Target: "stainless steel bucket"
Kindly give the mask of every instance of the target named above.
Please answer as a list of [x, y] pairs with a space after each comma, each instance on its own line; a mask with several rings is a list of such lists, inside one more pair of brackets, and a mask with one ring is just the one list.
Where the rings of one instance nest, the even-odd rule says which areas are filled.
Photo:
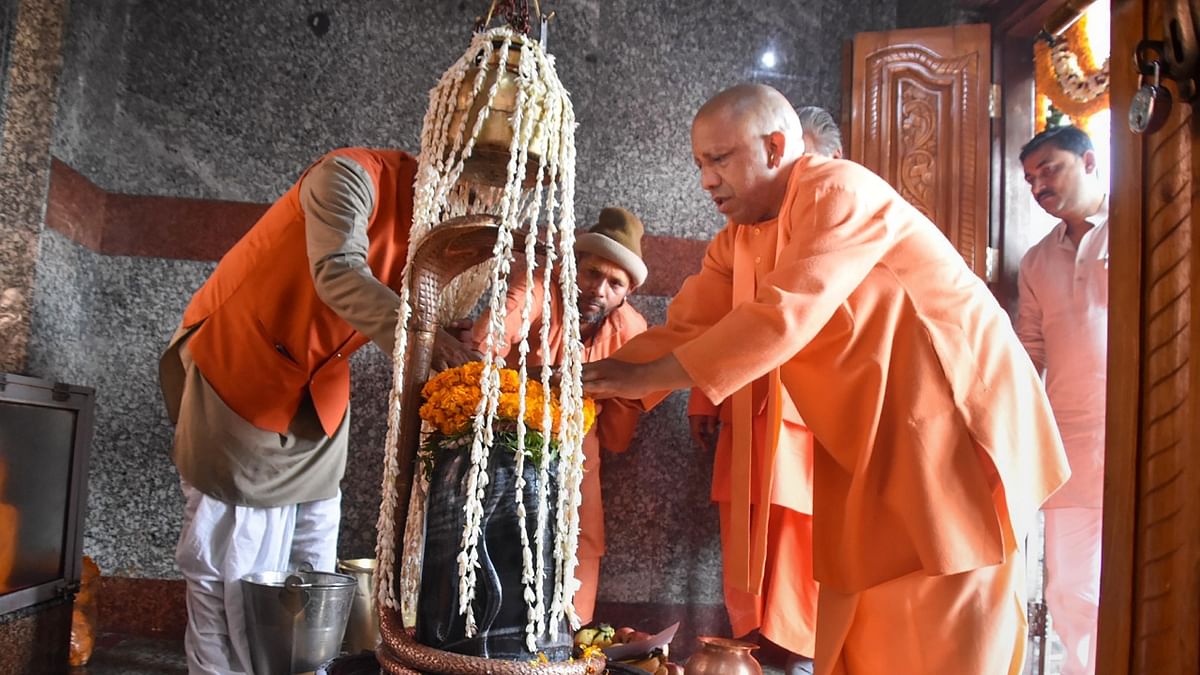
[[315, 672], [320, 665], [338, 655], [349, 616], [355, 588], [355, 580], [347, 575], [305, 570], [294, 572], [260, 572], [243, 577], [242, 582], [244, 612], [253, 669], [256, 675], [277, 675]]
[[374, 651], [380, 641], [379, 618], [376, 611], [374, 573], [377, 566], [377, 560], [364, 558], [338, 561], [337, 572], [351, 576], [357, 582], [344, 642], [344, 651], [353, 654], [365, 651]]

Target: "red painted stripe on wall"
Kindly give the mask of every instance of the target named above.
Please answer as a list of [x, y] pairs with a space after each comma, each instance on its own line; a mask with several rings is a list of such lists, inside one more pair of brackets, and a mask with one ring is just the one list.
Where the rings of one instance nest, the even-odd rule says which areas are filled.
[[[45, 226], [96, 252], [113, 255], [207, 261], [216, 261], [260, 218], [270, 205], [231, 201], [132, 195], [105, 191], [56, 157], [52, 162]], [[685, 278], [699, 269], [707, 241], [648, 235], [643, 239], [643, 254], [650, 272], [646, 284], [637, 292], [651, 296], [674, 296]]]
[[52, 158], [45, 225], [95, 252], [100, 250], [103, 232], [106, 192], [56, 158]]

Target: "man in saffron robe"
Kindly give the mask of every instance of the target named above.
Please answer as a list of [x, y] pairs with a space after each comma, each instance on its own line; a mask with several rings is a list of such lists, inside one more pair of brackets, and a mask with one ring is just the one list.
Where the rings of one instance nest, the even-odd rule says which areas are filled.
[[[1020, 542], [1040, 505], [1070, 474], [1047, 401], [1004, 312], [936, 226], [873, 173], [852, 162], [805, 155], [795, 112], [780, 93], [765, 85], [739, 85], [720, 93], [701, 108], [692, 125], [693, 154], [705, 189], [729, 223], [710, 243], [700, 272], [687, 280], [669, 308], [666, 324], [633, 339], [612, 358], [584, 366], [585, 392], [655, 403], [672, 390], [696, 385], [713, 401], [732, 397], [730, 547], [724, 560], [743, 592], [759, 593], [772, 549], [769, 525], [775, 510], [759, 508], [803, 480], [778, 472], [777, 437], [791, 405], [813, 434], [813, 574], [820, 584], [814, 670], [820, 675], [963, 673], [989, 675], [1020, 672], [1026, 633]], [[766, 412], [761, 441], [755, 444], [753, 417], [763, 398]]]
[[[771, 516], [768, 536], [771, 542], [761, 592], [752, 594], [741, 590], [726, 567], [723, 582], [724, 600], [734, 636], [746, 636], [757, 629], [760, 635], [790, 653], [784, 669], [790, 675], [812, 672], [812, 656], [814, 652], [818, 590], [812, 575], [811, 555], [812, 471], [812, 437], [788, 399], [787, 413], [778, 430], [776, 475], [796, 476], [788, 490], [774, 493], [771, 503]], [[704, 448], [716, 451], [712, 499], [719, 503], [723, 549], [730, 548], [729, 518], [730, 496], [729, 468], [734, 439], [729, 424], [732, 419], [732, 401], [728, 398], [718, 406], [709, 400], [699, 388], [693, 388], [687, 405], [692, 437]], [[828, 111], [816, 106], [804, 106], [795, 110], [801, 127], [805, 153], [840, 159], [842, 152], [840, 132]], [[756, 447], [765, 439], [765, 397], [760, 396], [754, 419]], [[771, 248], [775, 243], [759, 237], [755, 243]]]
[[[606, 358], [634, 336], [646, 330], [645, 318], [627, 302], [627, 296], [647, 279], [647, 269], [641, 257], [642, 222], [625, 208], [603, 208], [595, 225], [576, 239], [580, 324], [584, 363]], [[592, 620], [599, 582], [600, 561], [606, 549], [600, 475], [601, 449], [611, 452], [625, 452], [633, 435], [641, 407], [616, 398], [599, 404], [596, 422], [583, 441], [584, 475], [581, 486], [580, 523], [576, 576], [580, 585], [574, 596], [574, 608], [583, 624]], [[550, 316], [544, 316], [543, 276], [535, 272], [529, 335], [529, 364], [540, 364], [549, 358], [554, 365], [561, 363], [563, 302], [559, 285], [552, 279]], [[507, 299], [506, 328], [507, 340], [496, 348], [497, 354], [508, 359], [508, 367], [517, 368], [519, 355], [517, 351], [526, 289], [524, 270], [519, 270], [511, 276]], [[485, 313], [474, 325], [468, 342], [479, 353], [485, 349], [489, 316]], [[549, 321], [549, 344], [540, 344], [542, 324]]]

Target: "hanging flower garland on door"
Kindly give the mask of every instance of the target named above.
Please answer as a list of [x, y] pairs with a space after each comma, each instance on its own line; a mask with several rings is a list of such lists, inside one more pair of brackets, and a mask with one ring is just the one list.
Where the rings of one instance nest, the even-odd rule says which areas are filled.
[[[1109, 107], [1109, 59], [1097, 66], [1086, 30], [1086, 17], [1082, 17], [1061, 36], [1037, 41], [1034, 46], [1036, 89], [1040, 100], [1043, 96], [1058, 110], [1070, 116], [1076, 124], [1082, 124], [1088, 117]], [[1046, 107], [1039, 102], [1037, 126], [1039, 130], [1045, 127]]]

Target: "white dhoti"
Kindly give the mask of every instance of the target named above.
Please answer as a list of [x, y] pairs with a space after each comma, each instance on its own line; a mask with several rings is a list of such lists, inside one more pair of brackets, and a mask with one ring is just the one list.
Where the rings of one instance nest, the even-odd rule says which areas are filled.
[[181, 535], [176, 551], [176, 561], [187, 583], [188, 624], [185, 638], [189, 675], [252, 674], [249, 643], [243, 605], [240, 579], [250, 573], [269, 571], [293, 571], [306, 561], [316, 570], [333, 571], [336, 563], [336, 549], [340, 512], [340, 493], [332, 498], [292, 505], [264, 508], [230, 505], [204, 495], [183, 481], [182, 488], [186, 501]]
[[1101, 562], [1102, 508], [1053, 508], [1043, 510], [1045, 521], [1045, 555], [1046, 571], [1045, 596], [1054, 631], [1066, 647], [1066, 658], [1063, 664], [1062, 675], [1094, 675]]

